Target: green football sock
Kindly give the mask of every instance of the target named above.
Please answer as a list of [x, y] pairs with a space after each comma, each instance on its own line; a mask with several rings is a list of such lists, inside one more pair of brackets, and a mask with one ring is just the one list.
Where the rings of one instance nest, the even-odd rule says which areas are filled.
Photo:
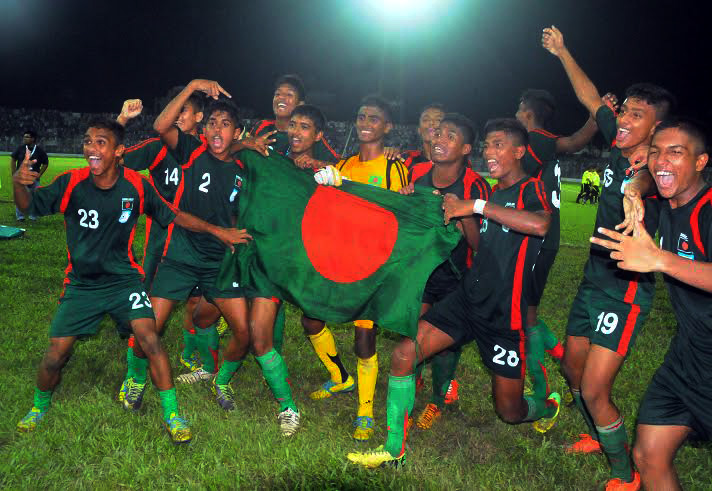
[[446, 350], [433, 357], [431, 366], [433, 383], [433, 393], [431, 402], [442, 409], [445, 404], [445, 397], [451, 381], [454, 377], [456, 368], [462, 351], [458, 349], [454, 351]]
[[182, 355], [184, 360], [188, 360], [192, 357], [194, 352], [197, 348], [196, 335], [197, 330], [197, 326], [192, 326], [190, 330], [183, 330], [183, 335], [184, 345]]
[[552, 417], [556, 411], [556, 406], [552, 404], [546, 404], [548, 400], [530, 396], [523, 396], [528, 406], [528, 411], [524, 421], [535, 421], [545, 417], [548, 418]]
[[611, 466], [611, 478], [619, 478], [625, 481], [631, 481], [633, 475], [629, 451], [627, 432], [622, 417], [619, 417], [616, 421], [609, 425], [604, 427], [596, 426], [598, 433], [601, 446], [608, 459]]
[[51, 404], [52, 391], [42, 391], [36, 387], [34, 393], [34, 398], [33, 405], [37, 408], [44, 412], [48, 410]]
[[214, 324], [205, 329], [197, 328], [195, 338], [198, 351], [200, 354], [204, 370], [211, 373], [215, 373], [217, 369], [217, 362], [219, 343], [219, 336], [217, 332], [217, 324]]
[[599, 440], [597, 432], [591, 416], [586, 407], [581, 394], [580, 390], [571, 389], [575, 404], [581, 413], [589, 429], [590, 436], [595, 440]]
[[551, 350], [559, 343], [558, 339], [545, 322], [541, 319], [537, 319], [537, 326], [539, 327], [539, 331], [542, 337], [544, 349], [547, 350]]
[[218, 385], [227, 385], [230, 381], [235, 372], [239, 369], [243, 361], [242, 360], [234, 361], [230, 361], [224, 360], [220, 368], [216, 377], [215, 382]]
[[163, 416], [164, 420], [168, 420], [171, 416], [171, 414], [178, 415], [178, 404], [176, 396], [176, 388], [172, 388], [158, 392], [160, 397], [163, 410]]
[[384, 448], [394, 457], [402, 455], [405, 450], [406, 429], [409, 416], [412, 410], [415, 399], [415, 375], [402, 376], [404, 377], [389, 376], [387, 399], [387, 440]]
[[147, 379], [147, 368], [149, 363], [147, 358], [141, 358], [134, 355], [133, 357], [132, 364], [134, 373], [133, 378], [135, 382], [141, 384], [145, 384]]
[[536, 399], [546, 399], [549, 391], [548, 380], [545, 367], [544, 368], [545, 356], [544, 338], [542, 324], [539, 322], [536, 326], [525, 328], [526, 338], [526, 365], [528, 374], [532, 383], [533, 394]]
[[127, 380], [135, 376], [134, 367], [134, 361], [133, 361], [135, 357], [133, 347], [135, 340], [132, 335], [128, 342], [128, 346], [126, 355], [127, 365], [127, 371], [125, 379]]
[[283, 338], [285, 327], [285, 311], [286, 309], [283, 302], [281, 302], [278, 309], [275, 319], [273, 327], [273, 347], [281, 356], [283, 344]]
[[289, 387], [287, 367], [281, 355], [273, 349], [265, 354], [256, 358], [262, 369], [263, 375], [275, 398], [280, 405], [280, 411], [290, 408], [295, 411], [299, 410], [292, 398], [291, 388]]

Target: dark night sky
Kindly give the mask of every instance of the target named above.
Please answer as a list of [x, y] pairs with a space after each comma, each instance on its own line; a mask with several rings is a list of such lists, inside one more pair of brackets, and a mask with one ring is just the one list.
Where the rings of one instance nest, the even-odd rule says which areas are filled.
[[373, 1], [355, 0], [112, 2], [76, 0], [0, 0], [0, 57], [2, 64], [0, 105], [12, 107], [52, 108], [80, 111], [118, 111], [124, 98], [138, 97], [149, 103], [172, 87], [198, 77], [217, 79], [234, 96], [237, 104], [254, 108], [260, 116], [271, 114], [272, 81], [281, 73], [299, 72], [311, 93], [320, 92], [330, 119], [350, 119], [361, 96], [378, 90], [384, 41], [386, 48], [385, 94], [395, 97], [399, 82], [399, 68], [401, 64], [407, 120], [414, 121], [421, 106], [431, 100], [441, 101], [450, 109], [463, 112], [481, 124], [489, 117], [513, 115], [519, 93], [528, 86], [549, 89], [560, 103], [557, 130], [571, 132], [587, 117], [575, 98], [560, 63], [540, 46], [540, 29], [553, 23], [563, 31], [566, 44], [602, 93], [611, 90], [621, 95], [627, 84], [646, 80], [665, 86], [679, 96], [681, 112], [708, 121], [712, 120], [712, 103], [709, 96], [710, 19], [694, 2], [616, 2], [440, 0], [426, 20], [418, 24], [393, 18], [384, 23], [373, 14]]

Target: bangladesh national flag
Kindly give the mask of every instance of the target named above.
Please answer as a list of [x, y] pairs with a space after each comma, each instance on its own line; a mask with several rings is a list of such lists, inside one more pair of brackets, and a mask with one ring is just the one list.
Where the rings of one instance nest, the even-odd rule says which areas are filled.
[[219, 286], [237, 281], [252, 293], [264, 297], [277, 297], [298, 306], [308, 316], [331, 322], [343, 322], [359, 319], [368, 319], [383, 327], [411, 337], [415, 335], [424, 286], [431, 272], [449, 256], [461, 237], [455, 225], [443, 226], [442, 198], [427, 190], [408, 196], [368, 185], [346, 181], [339, 188], [316, 185], [312, 171], [299, 169], [287, 158], [275, 154], [265, 157], [246, 149], [238, 155], [247, 170], [239, 196], [238, 228], [246, 228], [254, 239], [248, 244], [239, 246], [235, 255], [227, 252], [218, 282]]

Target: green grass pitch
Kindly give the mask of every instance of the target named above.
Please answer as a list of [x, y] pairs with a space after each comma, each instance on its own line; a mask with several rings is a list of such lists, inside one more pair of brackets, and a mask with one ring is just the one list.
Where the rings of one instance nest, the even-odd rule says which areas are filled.
[[[139, 414], [126, 413], [115, 400], [125, 369], [125, 342], [118, 338], [108, 317], [98, 335], [77, 345], [46, 418], [33, 434], [17, 435], [14, 425], [31, 408], [36, 369], [47, 344], [47, 332], [61, 289], [66, 256], [63, 217], [56, 215], [23, 225], [27, 230], [24, 238], [0, 243], [0, 489], [140, 489], [144, 488], [179, 489], [488, 489], [541, 490], [601, 489], [609, 473], [605, 457], [564, 455], [560, 446], [586, 430], [577, 410], [565, 407], [555, 428], [542, 437], [527, 424], [512, 427], [498, 420], [492, 406], [490, 380], [474, 346], [466, 347], [457, 376], [460, 383], [460, 402], [448, 408], [433, 431], [414, 430], [409, 438], [408, 464], [404, 470], [365, 471], [349, 464], [344, 456], [355, 448], [372, 448], [384, 442], [386, 385], [390, 354], [397, 337], [381, 332], [378, 343], [380, 374], [376, 395], [376, 433], [371, 443], [361, 447], [350, 438], [357, 402], [356, 393], [314, 402], [307, 395], [326, 380], [327, 375], [301, 330], [298, 310], [289, 307], [284, 350], [297, 403], [303, 412], [303, 427], [290, 439], [281, 438], [276, 422], [277, 408], [253, 358], [249, 358], [232, 382], [238, 396], [237, 409], [228, 415], [215, 404], [206, 385], [177, 386], [182, 412], [192, 425], [195, 440], [187, 447], [173, 447], [161, 425], [160, 400], [151, 387]], [[573, 203], [579, 186], [565, 184], [562, 202], [562, 245], [539, 312], [559, 336], [563, 336], [569, 309], [582, 274], [596, 208]], [[639, 402], [674, 333], [675, 319], [661, 281], [651, 315], [616, 383], [613, 398], [624, 415], [631, 438]], [[685, 489], [710, 489], [711, 449], [684, 446], [675, 462]], [[15, 225], [8, 157], [0, 157], [0, 224]], [[181, 339], [182, 308], [173, 314], [164, 341], [176, 372]], [[335, 326], [334, 332], [347, 368], [355, 374], [356, 360], [352, 350], [353, 330], [347, 326]], [[83, 159], [53, 158], [44, 183], [61, 171], [84, 164]], [[426, 388], [416, 399], [416, 415], [427, 403], [431, 388], [429, 369], [425, 369]], [[565, 385], [554, 362], [548, 368], [554, 390], [564, 391]], [[136, 236], [136, 257], [142, 254], [143, 230]]]

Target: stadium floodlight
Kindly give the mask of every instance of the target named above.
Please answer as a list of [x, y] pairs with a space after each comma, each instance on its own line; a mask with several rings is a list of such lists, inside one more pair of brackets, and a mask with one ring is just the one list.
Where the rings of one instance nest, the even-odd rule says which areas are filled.
[[393, 28], [404, 22], [409, 24], [413, 22], [418, 22], [427, 20], [434, 11], [439, 8], [446, 7], [452, 2], [448, 0], [365, 0], [367, 7], [374, 16], [379, 18], [383, 22], [387, 24], [393, 23]]

